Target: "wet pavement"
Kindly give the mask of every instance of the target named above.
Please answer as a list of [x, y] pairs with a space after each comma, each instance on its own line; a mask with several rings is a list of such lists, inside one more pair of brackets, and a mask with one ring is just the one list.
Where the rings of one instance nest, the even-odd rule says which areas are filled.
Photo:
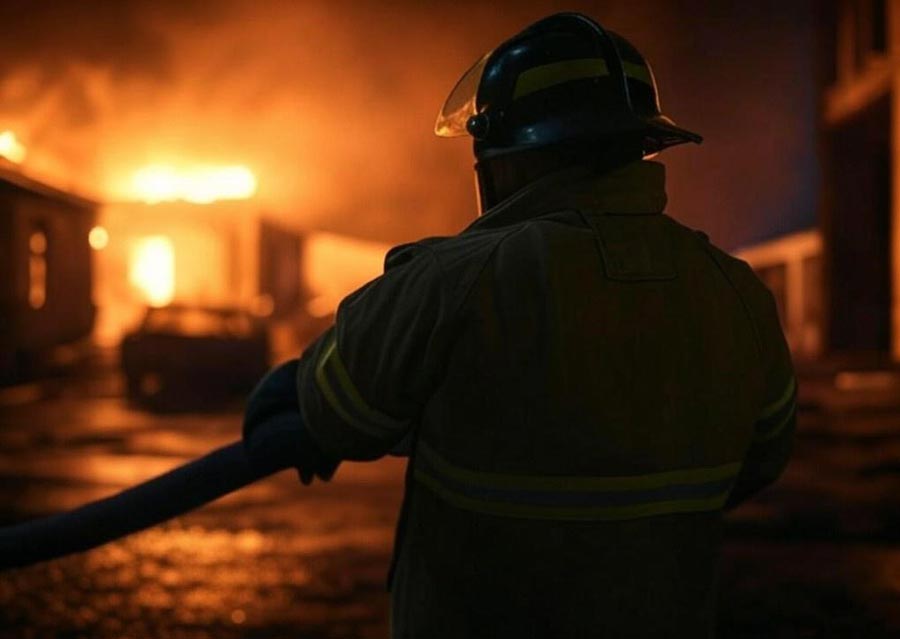
[[[384, 584], [402, 488], [403, 460], [391, 458], [372, 464], [344, 464], [332, 483], [304, 487], [288, 471], [169, 523], [87, 553], [0, 574], [0, 638], [59, 637], [125, 638], [210, 637], [387, 637], [388, 598]], [[782, 482], [730, 516], [721, 572], [720, 637], [900, 637], [900, 409], [850, 403], [840, 408], [807, 406], [801, 416], [802, 429], [794, 459]], [[0, 392], [0, 521], [7, 523], [69, 508], [117, 491], [239, 437], [240, 406], [213, 413], [154, 415], [129, 408], [113, 386], [54, 388], [28, 387]]]

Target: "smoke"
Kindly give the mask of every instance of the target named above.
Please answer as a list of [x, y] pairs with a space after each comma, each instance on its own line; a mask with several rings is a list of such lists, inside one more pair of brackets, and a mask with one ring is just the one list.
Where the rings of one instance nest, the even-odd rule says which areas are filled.
[[[30, 150], [25, 169], [56, 183], [107, 199], [127, 198], [131, 173], [148, 164], [247, 164], [260, 179], [259, 205], [289, 223], [394, 242], [457, 231], [474, 216], [470, 141], [436, 139], [431, 132], [436, 112], [461, 73], [483, 53], [536, 18], [572, 7], [572, 3], [362, 2], [222, 0], [218, 2], [5, 0], [0, 6], [5, 38], [0, 39], [0, 129], [12, 128]], [[704, 227], [705, 212], [691, 212], [691, 203], [728, 202], [741, 194], [748, 166], [728, 194], [728, 176], [717, 175], [719, 195], [697, 200], [689, 191], [701, 189], [695, 158], [713, 168], [725, 166], [723, 155], [751, 136], [738, 130], [716, 156], [717, 134], [732, 126], [727, 113], [741, 110], [764, 122], [766, 91], [784, 91], [789, 78], [779, 82], [754, 81], [762, 95], [738, 98], [720, 91], [742, 70], [754, 69], [755, 45], [717, 35], [742, 22], [759, 24], [763, 18], [735, 14], [718, 3], [693, 0], [694, 12], [658, 0], [637, 3], [579, 2], [573, 3], [633, 39], [656, 65], [665, 104], [676, 118], [708, 135], [703, 157], [695, 151], [676, 151], [671, 164], [681, 184], [674, 199], [689, 221]], [[759, 228], [722, 227], [732, 241], [759, 233]], [[780, 183], [778, 197], [797, 200], [796, 187]], [[775, 117], [779, 128], [788, 129], [800, 115]], [[709, 38], [726, 51], [710, 61]], [[758, 170], [785, 175], [784, 167], [761, 166]], [[708, 16], [703, 23], [691, 24], [703, 10]], [[781, 25], [782, 41], [793, 27]], [[771, 136], [753, 145], [771, 145]]]
[[[298, 225], [324, 226], [356, 234], [397, 238], [408, 220], [413, 228], [451, 230], [472, 213], [468, 150], [432, 138], [431, 124], [443, 97], [470, 56], [456, 29], [449, 31], [430, 13], [409, 5], [342, 6], [336, 3], [239, 1], [192, 4], [130, 0], [126, 2], [5, 2], [0, 11], [7, 37], [0, 41], [0, 128], [12, 128], [29, 148], [29, 169], [60, 183], [110, 199], [128, 197], [129, 175], [145, 164], [244, 163], [259, 175], [261, 204]], [[455, 161], [462, 159], [464, 170], [452, 170]]]

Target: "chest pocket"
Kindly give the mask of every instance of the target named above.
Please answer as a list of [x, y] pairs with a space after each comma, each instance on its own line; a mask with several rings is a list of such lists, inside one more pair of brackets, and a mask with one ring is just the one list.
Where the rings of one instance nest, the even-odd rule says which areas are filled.
[[587, 224], [592, 228], [603, 263], [606, 276], [611, 280], [635, 282], [677, 279], [677, 275], [671, 242], [664, 229], [664, 219], [657, 215], [610, 215], [583, 211], [582, 216]]

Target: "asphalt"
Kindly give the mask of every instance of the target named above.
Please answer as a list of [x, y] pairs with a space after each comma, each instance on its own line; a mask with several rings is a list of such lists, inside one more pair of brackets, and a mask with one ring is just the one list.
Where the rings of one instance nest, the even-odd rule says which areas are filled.
[[[121, 638], [387, 637], [388, 597], [384, 584], [402, 489], [403, 460], [392, 458], [370, 464], [343, 464], [332, 483], [302, 487], [292, 472], [285, 472], [171, 522], [86, 553], [0, 574], [0, 638], [61, 637]], [[885, 378], [845, 380], [839, 389], [832, 374], [802, 383], [800, 430], [793, 461], [779, 483], [730, 515], [721, 567], [719, 636], [731, 638], [782, 637], [900, 637], [900, 395]], [[240, 405], [209, 412], [158, 416], [132, 408], [119, 396], [120, 386], [106, 378], [17, 387], [0, 391], [0, 523], [10, 523], [72, 507], [112, 493], [239, 437]]]

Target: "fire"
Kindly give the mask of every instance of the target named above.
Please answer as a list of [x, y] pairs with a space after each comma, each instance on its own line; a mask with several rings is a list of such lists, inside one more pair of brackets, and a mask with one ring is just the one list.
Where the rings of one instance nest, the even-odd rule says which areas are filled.
[[26, 149], [18, 140], [15, 134], [11, 130], [0, 131], [0, 156], [4, 157], [13, 162], [20, 163], [24, 160], [26, 153]]
[[308, 234], [305, 240], [302, 266], [306, 281], [312, 295], [305, 310], [315, 317], [322, 317], [334, 312], [339, 302], [347, 295], [370, 280], [381, 274], [383, 270], [384, 257], [390, 246], [385, 244], [337, 235], [324, 232], [314, 232]]
[[225, 166], [205, 166], [182, 170], [167, 165], [151, 165], [138, 170], [132, 178], [132, 192], [139, 199], [148, 203], [180, 200], [200, 204], [205, 204], [220, 200], [250, 199], [257, 192], [257, 179], [250, 169], [243, 165]]
[[166, 236], [160, 235], [142, 238], [135, 244], [131, 253], [129, 276], [129, 281], [141, 291], [146, 301], [150, 306], [159, 307], [169, 304], [174, 297], [175, 283], [175, 259], [173, 242]]
[[88, 240], [92, 249], [97, 250], [103, 250], [108, 245], [109, 239], [108, 231], [102, 226], [93, 226], [89, 233]]

